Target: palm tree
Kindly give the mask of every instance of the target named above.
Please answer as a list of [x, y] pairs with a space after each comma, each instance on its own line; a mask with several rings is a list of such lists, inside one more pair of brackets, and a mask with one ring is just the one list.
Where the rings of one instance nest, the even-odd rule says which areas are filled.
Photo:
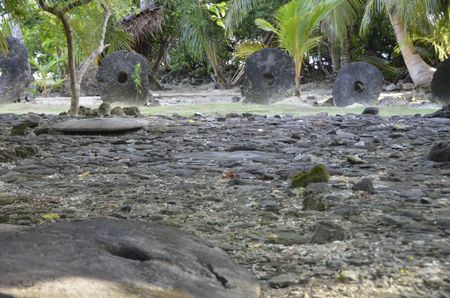
[[433, 22], [434, 16], [439, 15], [444, 1], [440, 0], [368, 0], [365, 9], [361, 30], [363, 32], [367, 29], [373, 14], [377, 12], [383, 12], [387, 14], [390, 20], [392, 26], [404, 60], [410, 76], [413, 82], [416, 86], [427, 85], [431, 82], [435, 69], [426, 63], [417, 52], [408, 35], [408, 29], [418, 26], [426, 26]]
[[295, 66], [295, 77], [296, 95], [300, 96], [300, 86], [303, 63], [303, 59], [308, 52], [317, 45], [321, 38], [313, 35], [319, 24], [330, 12], [345, 0], [324, 0], [319, 2], [315, 0], [292, 0], [279, 8], [276, 12], [274, 16], [276, 27], [262, 19], [256, 19], [255, 24], [262, 30], [274, 32], [278, 39], [280, 47], [288, 52], [293, 58]]
[[[334, 8], [321, 22], [320, 26], [323, 34], [328, 42], [328, 46], [333, 66], [333, 72], [336, 73], [339, 71], [341, 63], [349, 62], [349, 28], [354, 25], [357, 18], [362, 14], [366, 0], [345, 0]], [[341, 57], [339, 57], [338, 52], [339, 46], [341, 50]]]

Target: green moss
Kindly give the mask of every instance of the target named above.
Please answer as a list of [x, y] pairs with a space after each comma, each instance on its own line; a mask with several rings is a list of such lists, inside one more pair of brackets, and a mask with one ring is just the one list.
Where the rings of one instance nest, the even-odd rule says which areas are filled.
[[29, 130], [28, 129], [28, 125], [26, 123], [22, 123], [15, 126], [11, 129], [11, 135], [23, 136], [27, 135]]
[[303, 171], [296, 174], [292, 177], [291, 187], [295, 188], [300, 187], [305, 187], [310, 184], [313, 183], [324, 182], [328, 182], [330, 177], [330, 175], [328, 171], [324, 165], [320, 164], [318, 164], [307, 171]]

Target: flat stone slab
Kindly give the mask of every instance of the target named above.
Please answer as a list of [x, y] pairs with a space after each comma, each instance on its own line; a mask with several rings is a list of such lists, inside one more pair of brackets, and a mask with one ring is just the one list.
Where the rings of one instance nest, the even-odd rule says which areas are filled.
[[147, 125], [148, 125], [148, 121], [142, 119], [128, 118], [96, 118], [94, 119], [73, 119], [53, 125], [53, 129], [65, 133], [78, 133], [83, 134], [106, 133], [121, 133], [141, 129]]
[[14, 297], [222, 297], [238, 298], [258, 297], [260, 289], [258, 284], [248, 271], [237, 266], [231, 261], [224, 251], [204, 240], [187, 234], [172, 227], [164, 225], [106, 219], [95, 219], [82, 221], [50, 223], [25, 231], [16, 231], [0, 230], [0, 295], [10, 295]]

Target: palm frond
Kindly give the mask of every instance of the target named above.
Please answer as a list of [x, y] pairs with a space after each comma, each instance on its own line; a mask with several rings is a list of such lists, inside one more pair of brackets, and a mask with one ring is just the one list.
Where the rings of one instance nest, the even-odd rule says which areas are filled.
[[252, 54], [263, 49], [267, 47], [267, 46], [259, 42], [245, 42], [238, 44], [235, 50], [234, 55], [236, 58], [241, 59], [245, 59]]

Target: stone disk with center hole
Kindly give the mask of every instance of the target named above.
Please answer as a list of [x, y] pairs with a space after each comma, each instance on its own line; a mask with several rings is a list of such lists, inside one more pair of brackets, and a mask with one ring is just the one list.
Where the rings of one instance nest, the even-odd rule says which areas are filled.
[[257, 298], [260, 290], [257, 280], [244, 268], [235, 265], [224, 251], [203, 239], [188, 234], [173, 227], [152, 223], [106, 219], [92, 219], [83, 221], [63, 222], [51, 223], [20, 232], [0, 229], [0, 297], [148, 297], [203, 297], [226, 298]]
[[445, 105], [450, 105], [450, 58], [439, 65], [434, 75], [431, 83], [432, 99], [436, 102]]
[[378, 98], [382, 90], [383, 76], [381, 72], [374, 66], [365, 62], [355, 62], [346, 64], [343, 66], [337, 77], [333, 87], [333, 99], [336, 106], [343, 107], [354, 104], [371, 105], [376, 104]]

